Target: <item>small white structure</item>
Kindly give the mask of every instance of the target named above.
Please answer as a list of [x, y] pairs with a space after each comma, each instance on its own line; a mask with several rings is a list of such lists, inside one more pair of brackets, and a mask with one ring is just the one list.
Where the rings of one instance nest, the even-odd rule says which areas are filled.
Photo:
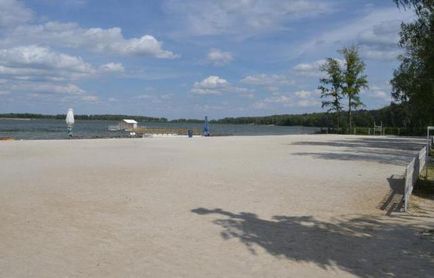
[[374, 127], [373, 132], [374, 130], [374, 135], [378, 134], [377, 133], [377, 131], [379, 135], [383, 135], [384, 137], [385, 133], [385, 128], [383, 128], [383, 124], [381, 121], [381, 125], [376, 125], [375, 120], [374, 123]]
[[66, 121], [68, 133], [69, 136], [72, 137], [72, 129], [75, 122], [74, 117], [73, 109], [71, 108], [69, 108], [69, 109], [66, 116]]
[[73, 126], [74, 122], [75, 124], [73, 109], [71, 108], [69, 108], [66, 116], [66, 124], [69, 126], [67, 127], [72, 126]]
[[132, 119], [124, 119], [120, 122], [119, 126], [121, 130], [132, 130], [137, 129], [137, 121], [136, 121]]

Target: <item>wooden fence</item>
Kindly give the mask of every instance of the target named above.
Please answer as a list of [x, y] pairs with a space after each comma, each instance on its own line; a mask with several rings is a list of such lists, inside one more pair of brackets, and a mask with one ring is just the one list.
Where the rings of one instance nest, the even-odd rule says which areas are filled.
[[404, 201], [404, 210], [407, 211], [408, 209], [409, 200], [413, 190], [413, 188], [418, 179], [420, 174], [426, 165], [427, 161], [427, 148], [425, 145], [425, 147], [421, 149], [416, 157], [412, 159], [412, 161], [406, 166], [405, 177]]

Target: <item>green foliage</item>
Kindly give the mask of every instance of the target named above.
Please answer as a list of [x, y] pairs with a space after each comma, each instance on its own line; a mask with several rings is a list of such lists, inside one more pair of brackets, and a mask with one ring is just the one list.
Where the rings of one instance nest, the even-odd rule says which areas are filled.
[[407, 117], [407, 121], [410, 126], [416, 128], [434, 124], [434, 11], [434, 0], [394, 0], [399, 7], [415, 9], [417, 17], [415, 21], [401, 25], [400, 40], [400, 46], [405, 49], [405, 54], [400, 57], [401, 63], [399, 67], [394, 72], [394, 76], [391, 82], [393, 88], [392, 95], [395, 100], [404, 106]]
[[336, 126], [339, 131], [340, 128], [340, 122], [342, 107], [341, 101], [344, 95], [348, 101], [348, 124], [347, 126], [350, 131], [352, 130], [353, 114], [352, 110], [356, 110], [364, 106], [360, 99], [359, 93], [363, 89], [368, 88], [368, 84], [367, 77], [364, 73], [365, 69], [365, 65], [358, 53], [358, 49], [354, 46], [337, 51], [343, 55], [345, 62], [344, 66], [342, 68], [337, 60], [332, 58], [328, 58], [325, 64], [319, 69], [326, 74], [326, 77], [320, 79], [320, 85], [318, 88], [321, 92], [321, 98], [326, 98], [322, 103], [322, 108], [328, 108], [327, 112], [333, 112], [336, 119]]
[[[327, 113], [322, 113], [299, 114], [293, 115], [276, 115], [260, 117], [249, 117], [227, 118], [212, 121], [213, 123], [236, 124], [276, 125], [283, 126], [304, 126], [327, 127], [333, 127], [336, 116], [336, 113]], [[353, 125], [357, 127], [365, 127], [369, 128], [373, 127], [374, 121], [378, 124], [383, 123], [383, 126], [398, 128], [406, 128], [406, 121], [404, 109], [403, 105], [391, 103], [391, 105], [377, 110], [363, 110], [355, 111], [353, 115]], [[344, 125], [342, 128], [348, 130], [348, 127]], [[340, 115], [341, 121], [343, 116]], [[410, 129], [408, 133], [412, 133]]]
[[328, 109], [327, 112], [334, 112], [336, 116], [336, 125], [339, 130], [340, 126], [340, 113], [342, 110], [341, 100], [342, 98], [342, 84], [343, 78], [341, 69], [339, 63], [336, 59], [328, 58], [325, 64], [321, 66], [320, 70], [325, 73], [326, 73], [326, 77], [320, 79], [320, 85], [318, 88], [321, 92], [321, 98], [326, 98], [322, 102], [322, 108], [326, 107]]
[[203, 120], [199, 119], [189, 119], [181, 118], [179, 119], [175, 119], [170, 121], [170, 122], [175, 123], [202, 123], [205, 121], [202, 119]]
[[244, 124], [267, 125], [292, 126], [320, 126], [325, 127], [330, 126], [333, 124], [331, 120], [330, 115], [326, 113], [310, 113], [312, 114], [289, 115], [275, 115], [259, 117], [239, 117], [235, 118], [231, 117], [211, 121], [211, 123], [234, 124]]
[[368, 84], [367, 77], [364, 73], [365, 69], [365, 64], [361, 59], [358, 53], [358, 49], [354, 46], [348, 48], [344, 48], [339, 51], [344, 56], [345, 64], [344, 69], [342, 73], [343, 78], [342, 87], [342, 91], [344, 95], [348, 98], [348, 124], [350, 131], [352, 128], [352, 110], [355, 110], [361, 107], [363, 107], [363, 103], [361, 102], [359, 94], [361, 89], [368, 88]]
[[431, 10], [431, 13], [434, 9], [434, 0], [394, 0], [398, 7], [410, 8], [414, 9], [417, 15], [420, 15], [426, 9]]

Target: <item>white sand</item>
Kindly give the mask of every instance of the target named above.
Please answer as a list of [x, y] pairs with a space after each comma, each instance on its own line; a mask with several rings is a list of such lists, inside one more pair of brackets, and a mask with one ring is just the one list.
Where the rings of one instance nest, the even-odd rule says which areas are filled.
[[377, 208], [390, 189], [388, 177], [403, 174], [405, 165], [423, 144], [423, 140], [386, 137], [295, 135], [284, 136], [192, 138], [180, 137], [134, 139], [119, 139], [0, 142], [0, 277], [329, 277], [340, 276], [383, 277], [387, 275], [428, 277], [434, 275], [433, 242], [418, 236], [419, 231], [433, 227], [433, 218], [419, 218], [397, 214], [393, 217], [384, 217], [385, 212]]

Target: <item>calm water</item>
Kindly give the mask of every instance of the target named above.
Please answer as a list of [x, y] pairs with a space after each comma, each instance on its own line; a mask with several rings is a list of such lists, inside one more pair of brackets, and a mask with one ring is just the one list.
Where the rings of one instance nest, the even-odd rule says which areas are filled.
[[[66, 124], [64, 120], [12, 120], [2, 119], [0, 122], [0, 137], [11, 137], [17, 139], [62, 139], [67, 138]], [[312, 134], [319, 130], [319, 128], [305, 127], [292, 127], [270, 126], [217, 124], [210, 124], [211, 133], [217, 135], [274, 135], [297, 134]], [[109, 125], [115, 125], [119, 123], [118, 121], [76, 121], [73, 131], [74, 137], [81, 138], [100, 138], [127, 137], [127, 133], [119, 131], [115, 132], [107, 130]], [[166, 128], [175, 128], [202, 129], [204, 124], [188, 123], [149, 123], [139, 123], [139, 126]]]

